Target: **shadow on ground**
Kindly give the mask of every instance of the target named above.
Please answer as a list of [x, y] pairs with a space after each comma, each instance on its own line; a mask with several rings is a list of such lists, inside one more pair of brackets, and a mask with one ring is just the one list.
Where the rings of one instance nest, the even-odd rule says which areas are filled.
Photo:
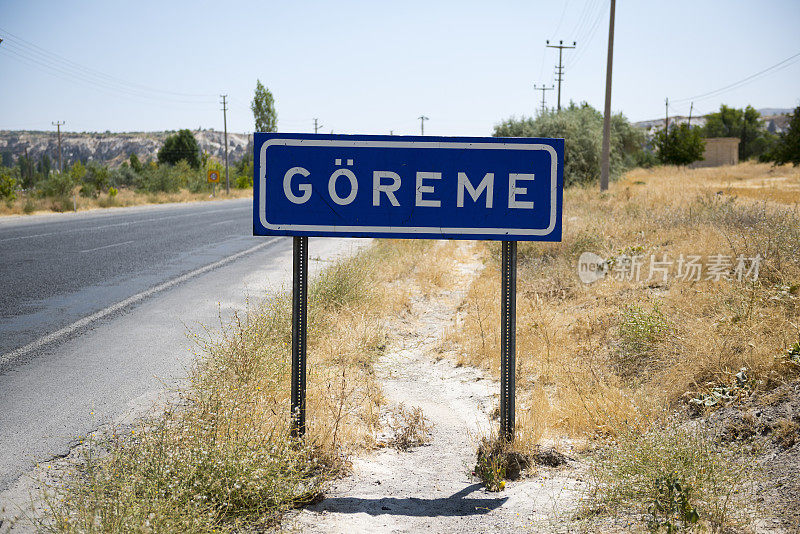
[[391, 497], [379, 498], [337, 497], [326, 499], [315, 505], [307, 507], [308, 510], [319, 512], [344, 513], [366, 513], [373, 516], [382, 515], [393, 515], [423, 517], [480, 515], [485, 514], [503, 505], [509, 499], [505, 497], [487, 498], [466, 498], [466, 496], [482, 487], [482, 484], [473, 484], [448, 497], [432, 499], [426, 499], [410, 497], [406, 498], [395, 498]]

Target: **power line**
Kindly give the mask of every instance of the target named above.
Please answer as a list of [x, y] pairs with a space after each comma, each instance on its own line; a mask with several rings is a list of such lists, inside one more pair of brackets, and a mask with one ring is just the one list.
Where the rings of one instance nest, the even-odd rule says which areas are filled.
[[208, 100], [212, 95], [206, 94], [184, 93], [155, 88], [132, 82], [108, 74], [99, 70], [91, 68], [49, 51], [35, 44], [15, 35], [0, 27], [0, 32], [4, 33], [6, 38], [5, 42], [20, 51], [27, 54], [29, 58], [36, 58], [50, 63], [54, 63], [64, 69], [75, 71], [88, 78], [94, 78], [108, 84], [126, 86], [129, 90], [139, 92], [143, 94], [154, 93], [176, 97]]
[[564, 9], [563, 7], [562, 12], [557, 25], [550, 38], [554, 38], [558, 33], [560, 29], [564, 19], [565, 14], [567, 10], [569, 4], [569, 0], [567, 0], [564, 4]]
[[740, 87], [762, 75], [766, 74], [774, 70], [780, 70], [787, 67], [796, 62], [795, 60], [800, 57], [800, 52], [799, 52], [779, 62], [756, 73], [741, 79], [736, 82], [730, 84], [715, 90], [686, 98], [677, 100], [674, 102], [684, 103], [690, 101], [697, 101], [713, 97], [723, 93]]
[[591, 49], [590, 45], [597, 31], [601, 26], [602, 20], [609, 2], [607, 2], [601, 5], [601, 9], [597, 14], [594, 21], [590, 27], [588, 27], [588, 33], [584, 36], [576, 37], [576, 39], [581, 39], [583, 43], [583, 47], [577, 54], [572, 63], [573, 68], [586, 56], [587, 52]]
[[107, 84], [97, 80], [91, 80], [77, 73], [63, 69], [38, 59], [26, 56], [14, 50], [7, 48], [0, 48], [0, 53], [36, 69], [61, 79], [82, 85], [89, 86], [95, 90], [119, 98], [125, 98], [132, 101], [147, 104], [182, 104], [198, 106], [206, 105], [211, 101], [184, 101], [139, 93]]
[[584, 5], [584, 7], [578, 19], [578, 21], [575, 27], [571, 33], [575, 38], [576, 42], [588, 26], [593, 17], [593, 14], [596, 8], [596, 4], [597, 0], [588, 0]]

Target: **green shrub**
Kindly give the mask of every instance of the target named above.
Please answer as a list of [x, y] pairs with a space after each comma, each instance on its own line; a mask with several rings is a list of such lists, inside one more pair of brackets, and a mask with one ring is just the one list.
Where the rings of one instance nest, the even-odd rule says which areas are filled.
[[109, 182], [111, 174], [108, 167], [95, 164], [90, 164], [86, 169], [82, 181], [80, 192], [81, 196], [96, 198], [109, 187]]
[[789, 125], [786, 131], [782, 133], [767, 153], [763, 154], [765, 160], [772, 161], [778, 164], [783, 164], [792, 163], [794, 167], [800, 165], [800, 106], [797, 106], [790, 118]]
[[750, 455], [742, 448], [731, 448], [720, 443], [713, 435], [672, 421], [644, 433], [634, 432], [620, 436], [616, 441], [601, 449], [590, 459], [593, 475], [591, 500], [585, 504], [596, 509], [604, 509], [613, 514], [623, 511], [636, 512], [651, 529], [666, 528], [669, 533], [698, 522], [711, 526], [715, 531], [746, 519], [748, 499], [753, 497], [749, 483], [753, 474], [748, 469]]
[[[509, 119], [495, 126], [493, 135], [497, 137], [530, 137], [565, 138], [564, 185], [587, 184], [599, 179], [603, 117], [601, 113], [585, 103], [579, 106], [571, 103], [569, 107], [563, 109], [559, 112], [546, 112], [535, 118]], [[636, 165], [644, 143], [644, 134], [630, 125], [624, 115], [618, 114], [611, 118], [611, 138], [610, 169], [612, 178], [617, 178], [626, 170]]]
[[629, 305], [622, 311], [620, 324], [618, 332], [619, 338], [619, 344], [617, 357], [621, 375], [626, 376], [636, 374], [643, 367], [650, 364], [656, 352], [658, 345], [666, 336], [670, 330], [670, 326], [665, 316], [656, 302], [649, 311], [638, 305]]
[[12, 176], [12, 172], [10, 168], [0, 167], [0, 199], [10, 202], [16, 199], [17, 180]]
[[659, 161], [665, 164], [680, 165], [687, 165], [696, 161], [702, 160], [705, 146], [705, 142], [701, 135], [701, 128], [692, 128], [686, 124], [682, 124], [678, 126], [670, 129], [668, 133], [661, 129], [655, 136], [654, 143], [658, 151], [658, 157]]
[[479, 453], [474, 471], [475, 475], [483, 482], [487, 491], [494, 492], [502, 491], [505, 487], [506, 469], [501, 455], [485, 455]]
[[253, 161], [253, 155], [251, 150], [235, 166], [236, 177], [235, 182], [237, 188], [242, 189], [253, 187], [253, 178], [254, 174]]
[[[314, 447], [289, 439], [287, 428], [275, 427], [269, 435], [258, 436], [255, 431], [242, 435], [225, 435], [224, 422], [212, 413], [193, 411], [183, 413], [169, 412], [159, 419], [133, 429], [127, 436], [91, 439], [76, 476], [69, 478], [60, 492], [67, 495], [64, 501], [50, 500], [55, 532], [241, 532], [245, 524], [268, 524], [275, 521], [281, 512], [294, 504], [307, 502], [317, 495], [327, 477], [324, 466], [318, 462]], [[208, 402], [195, 400], [203, 411]]]
[[238, 189], [245, 189], [253, 187], [253, 178], [252, 174], [237, 174], [235, 181], [235, 187]]
[[[110, 178], [110, 183], [116, 187], [122, 186], [127, 187], [131, 187], [136, 186], [137, 182], [139, 179], [139, 175], [132, 166], [124, 165], [112, 171]], [[141, 165], [138, 166], [141, 170]]]
[[36, 207], [34, 202], [32, 198], [27, 198], [23, 206], [23, 213], [28, 214], [30, 214], [34, 212]]
[[181, 178], [170, 165], [151, 165], [144, 169], [142, 173], [138, 175], [136, 183], [136, 188], [142, 191], [150, 193], [167, 192], [177, 192], [181, 186]]
[[37, 188], [40, 196], [47, 197], [51, 197], [58, 200], [63, 200], [67, 199], [71, 196], [72, 191], [76, 184], [71, 172], [69, 173], [59, 173], [51, 174], [47, 179], [42, 181], [37, 184]]
[[370, 262], [363, 254], [353, 258], [335, 263], [318, 276], [312, 284], [309, 293], [313, 308], [317, 307], [327, 310], [336, 309], [348, 304], [367, 299], [368, 289], [366, 285], [369, 274]]
[[693, 497], [693, 489], [687, 482], [673, 473], [668, 475], [656, 477], [648, 509], [649, 516], [648, 526], [651, 531], [657, 532], [664, 528], [668, 534], [675, 532], [681, 528], [696, 524], [699, 520], [699, 515], [692, 503]]

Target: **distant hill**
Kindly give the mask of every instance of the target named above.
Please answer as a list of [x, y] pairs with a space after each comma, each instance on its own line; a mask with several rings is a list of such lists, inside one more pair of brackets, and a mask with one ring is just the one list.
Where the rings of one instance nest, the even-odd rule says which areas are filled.
[[[779, 134], [787, 129], [789, 121], [789, 115], [795, 110], [784, 108], [764, 108], [757, 110], [761, 115], [761, 119], [766, 128], [769, 132]], [[663, 129], [665, 122], [665, 118], [654, 119], [632, 123], [634, 126], [645, 130], [648, 135], [653, 135], [658, 129]], [[701, 116], [693, 116], [691, 119], [691, 126], [704, 126], [707, 120], [705, 115]], [[670, 116], [670, 125], [687, 123], [688, 116]]]
[[[169, 131], [160, 132], [86, 133], [62, 132], [62, 152], [65, 168], [76, 160], [86, 163], [92, 161], [116, 167], [135, 153], [142, 162], [156, 158], [158, 152], [167, 136], [175, 132]], [[0, 154], [7, 153], [15, 160], [27, 150], [30, 157], [36, 160], [43, 154], [47, 154], [57, 165], [58, 157], [58, 138], [56, 132], [11, 130], [13, 131], [0, 131]], [[212, 130], [195, 130], [193, 133], [201, 149], [219, 161], [224, 161], [224, 132]], [[228, 156], [231, 163], [239, 160], [247, 153], [251, 140], [251, 135], [228, 132]]]
[[792, 113], [794, 109], [788, 108], [764, 108], [756, 110], [763, 116], [788, 115]]

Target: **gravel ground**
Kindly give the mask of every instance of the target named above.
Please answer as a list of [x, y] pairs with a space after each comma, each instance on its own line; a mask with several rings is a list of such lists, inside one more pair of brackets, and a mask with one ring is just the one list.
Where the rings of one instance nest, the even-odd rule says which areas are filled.
[[516, 482], [508, 482], [504, 492], [488, 493], [472, 474], [478, 438], [490, 429], [490, 415], [498, 405], [499, 383], [475, 368], [455, 366], [452, 360], [437, 353], [441, 337], [453, 324], [457, 308], [482, 265], [477, 261], [460, 265], [459, 291], [445, 291], [437, 297], [421, 297], [418, 288], [410, 288], [413, 296], [411, 311], [403, 317], [391, 320], [388, 326], [393, 338], [390, 348], [376, 366], [388, 403], [419, 406], [433, 426], [431, 442], [406, 452], [385, 448], [366, 456], [353, 459], [353, 474], [335, 483], [322, 501], [290, 515], [284, 525], [285, 530], [316, 533], [357, 532], [446, 532], [571, 531], [569, 518], [586, 486], [580, 479], [581, 467], [575, 464], [557, 469], [539, 468], [533, 475]]

